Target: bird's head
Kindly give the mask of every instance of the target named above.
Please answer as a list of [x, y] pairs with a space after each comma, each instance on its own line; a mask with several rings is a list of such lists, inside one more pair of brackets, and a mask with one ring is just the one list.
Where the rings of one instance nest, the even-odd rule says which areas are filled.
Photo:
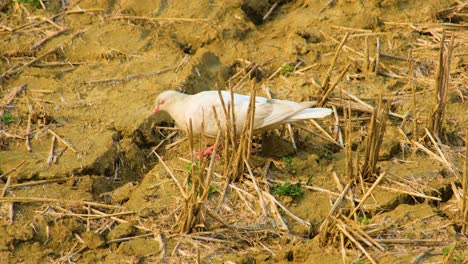
[[161, 111], [167, 111], [172, 104], [177, 100], [185, 94], [172, 90], [168, 90], [159, 94], [155, 101], [155, 107], [152, 112], [153, 114], [157, 113]]

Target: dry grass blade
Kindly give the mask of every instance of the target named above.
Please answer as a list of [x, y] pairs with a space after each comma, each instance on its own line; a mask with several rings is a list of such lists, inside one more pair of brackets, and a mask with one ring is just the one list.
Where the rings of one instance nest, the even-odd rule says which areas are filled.
[[348, 192], [351, 185], [352, 184], [348, 183], [343, 190], [338, 198], [333, 205], [329, 213], [328, 214], [320, 227], [321, 235], [321, 243], [324, 244], [329, 236], [330, 232], [329, 231], [330, 220], [333, 215], [335, 215], [335, 213], [341, 203]]
[[371, 119], [371, 123], [369, 127], [368, 132], [366, 139], [365, 151], [364, 158], [364, 162], [361, 168], [360, 173], [365, 180], [370, 178], [377, 173], [376, 167], [378, 160], [380, 148], [385, 132], [388, 115], [389, 104], [383, 107], [380, 104], [374, 111]]
[[411, 141], [411, 143], [424, 152], [430, 156], [434, 159], [438, 161], [443, 164], [458, 178], [458, 176], [454, 171], [450, 165], [450, 164], [445, 161], [447, 160], [445, 160], [438, 155], [436, 154], [420, 143], [415, 141]]
[[344, 217], [345, 222], [347, 223], [344, 222], [340, 219], [334, 219], [337, 223], [337, 224], [342, 226], [343, 227], [359, 241], [363, 242], [363, 243], [372, 248], [375, 250], [379, 250], [380, 251], [385, 252], [385, 250], [382, 245], [381, 245], [372, 238], [355, 223], [351, 220]]
[[355, 214], [364, 203], [378, 185], [383, 179], [386, 173], [384, 172], [380, 174], [380, 175], [370, 188], [361, 199], [361, 201], [351, 212], [348, 216], [349, 217], [350, 217]]
[[118, 206], [105, 204], [94, 202], [78, 200], [54, 199], [56, 198], [33, 197], [0, 197], [0, 202], [8, 202], [29, 203], [61, 203], [73, 205], [87, 205], [95, 207], [100, 207], [110, 209], [119, 209], [122, 207]]
[[333, 90], [338, 84], [342, 79], [348, 70], [350, 68], [351, 64], [347, 64], [340, 74], [336, 81], [331, 85], [328, 86], [326, 90], [318, 104], [318, 106], [324, 106], [329, 96]]
[[26, 89], [26, 84], [25, 84], [12, 89], [12, 90], [8, 95], [4, 97], [1, 103], [0, 108], [0, 116], [3, 115], [5, 110], [7, 106], [11, 104], [16, 97], [24, 90]]
[[467, 231], [468, 217], [468, 208], [467, 204], [468, 198], [468, 128], [465, 132], [465, 153], [464, 170], [462, 184], [463, 195], [462, 206], [462, 232], [463, 234], [467, 234], [468, 230]]
[[454, 46], [454, 35], [452, 32], [450, 43], [445, 50], [445, 30], [443, 30], [440, 42], [439, 52], [438, 65], [435, 76], [436, 95], [435, 102], [431, 117], [430, 129], [435, 135], [439, 135], [442, 131], [445, 117], [445, 111], [447, 100], [447, 94], [450, 76], [450, 66], [452, 53]]
[[155, 151], [154, 154], [158, 159], [164, 167], [174, 181], [177, 186], [178, 187], [180, 192], [182, 196], [185, 200], [188, 198], [187, 194], [184, 189], [181, 185], [180, 183], [174, 175], [170, 168], [167, 165], [162, 159]]
[[337, 228], [361, 250], [372, 264], [378, 264], [377, 263], [373, 258], [366, 250], [361, 244], [361, 243], [356, 240], [346, 229], [345, 227], [341, 225], [337, 225]]
[[248, 161], [244, 161], [247, 168], [254, 187], [258, 194], [259, 199], [263, 214], [264, 217], [267, 217], [268, 215], [266, 208], [266, 206], [262, 192], [259, 187], [256, 180], [254, 175], [253, 174], [249, 164]]
[[343, 112], [344, 112], [344, 123], [345, 151], [345, 175], [346, 179], [350, 182], [355, 181], [354, 177], [353, 168], [352, 143], [351, 145], [351, 113], [350, 101], [348, 101], [348, 108], [345, 108]]
[[436, 141], [430, 131], [426, 128], [425, 127], [426, 135], [428, 136], [434, 147], [437, 151], [440, 157], [440, 160], [442, 160], [444, 164], [450, 171], [452, 173], [458, 178], [456, 179], [460, 179], [459, 175], [458, 174], [453, 168], [453, 166], [449, 163], [442, 150], [440, 146], [439, 147], [439, 142]]
[[[186, 178], [184, 182], [184, 186], [189, 186], [180, 212], [177, 217], [177, 221], [176, 225], [178, 228], [179, 233], [183, 233], [185, 234], [192, 233], [196, 228], [200, 228], [204, 229], [208, 226], [205, 220], [205, 213], [209, 209], [205, 207], [205, 203], [210, 191], [216, 153], [221, 135], [221, 132], [218, 132], [210, 160], [208, 168], [206, 168], [206, 163], [205, 159], [199, 159], [198, 169], [195, 162], [193, 133], [191, 120], [190, 119], [188, 130], [188, 135], [190, 146], [190, 150], [192, 154], [191, 169], [191, 173]], [[200, 146], [205, 137], [203, 133], [204, 129], [204, 123], [202, 123], [200, 139], [199, 138]]]
[[328, 69], [325, 77], [323, 81], [322, 82], [321, 87], [322, 91], [327, 91], [330, 85], [329, 83], [331, 75], [331, 73], [334, 67], [339, 56], [341, 50], [346, 42], [348, 38], [350, 33], [348, 32], [346, 32], [346, 33], [339, 45], [336, 51], [332, 61]]
[[60, 136], [55, 132], [50, 129], [47, 129], [48, 132], [53, 136], [54, 136], [65, 145], [69, 148], [75, 153], [78, 153], [78, 150], [70, 143], [66, 140]]
[[438, 201], [442, 201], [442, 199], [438, 197], [429, 196], [422, 193], [420, 193], [413, 191], [403, 190], [390, 187], [386, 186], [378, 186], [378, 188], [392, 192], [397, 193], [401, 193], [416, 197], [418, 197], [426, 199]]
[[25, 163], [25, 160], [22, 160], [20, 163], [8, 171], [0, 175], [0, 179], [1, 179], [6, 176], [7, 176], [13, 172], [14, 172]]

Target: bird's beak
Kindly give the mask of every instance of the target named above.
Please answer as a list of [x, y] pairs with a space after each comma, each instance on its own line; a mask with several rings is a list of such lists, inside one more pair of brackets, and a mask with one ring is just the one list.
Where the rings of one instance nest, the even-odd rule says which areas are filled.
[[159, 112], [160, 110], [160, 106], [158, 103], [154, 109], [153, 108], [152, 114], [155, 114]]

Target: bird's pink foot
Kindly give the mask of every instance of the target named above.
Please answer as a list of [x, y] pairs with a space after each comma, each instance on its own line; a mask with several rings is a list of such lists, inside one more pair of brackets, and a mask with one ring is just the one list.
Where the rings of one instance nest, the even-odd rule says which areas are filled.
[[[211, 146], [200, 152], [201, 151], [198, 151], [194, 152], [195, 156], [199, 157], [203, 156], [204, 157], [210, 157], [214, 150], [214, 145]], [[251, 154], [257, 154], [257, 149], [254, 147], [252, 147], [251, 150]], [[215, 155], [216, 158], [219, 158], [220, 156], [217, 152]], [[217, 148], [221, 149], [221, 146]]]
[[[214, 149], [214, 145], [211, 146], [200, 152], [201, 151], [196, 151], [194, 154], [198, 157], [202, 157], [200, 156], [206, 157], [211, 156], [212, 152], [213, 154]], [[220, 155], [216, 153], [216, 158], [219, 158], [220, 156]]]

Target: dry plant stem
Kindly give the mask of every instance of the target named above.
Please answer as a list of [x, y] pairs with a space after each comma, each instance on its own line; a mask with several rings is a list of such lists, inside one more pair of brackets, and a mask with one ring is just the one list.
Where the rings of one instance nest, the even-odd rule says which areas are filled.
[[213, 151], [211, 155], [210, 162], [208, 167], [206, 176], [203, 183], [203, 187], [204, 189], [202, 194], [197, 202], [200, 203], [204, 202], [208, 196], [210, 187], [211, 187], [211, 183], [212, 177], [214, 173], [214, 166], [216, 155], [216, 151], [219, 145], [219, 142], [221, 137], [221, 133], [219, 132], [218, 132], [214, 146]]
[[54, 153], [56, 138], [55, 136], [52, 136], [51, 140], [51, 144], [49, 154], [47, 161], [47, 163], [49, 166], [52, 162], [55, 155]]
[[437, 151], [441, 160], [442, 160], [444, 164], [450, 171], [452, 173], [458, 178], [456, 179], [460, 179], [459, 175], [458, 174], [452, 167], [452, 166], [448, 161], [443, 152], [439, 146], [438, 142], [436, 141], [430, 131], [426, 128], [425, 129], [426, 135], [428, 136], [434, 147]]
[[0, 197], [4, 197], [6, 194], [11, 185], [11, 175], [9, 175], [2, 191], [0, 194]]
[[318, 104], [318, 106], [324, 106], [329, 96], [333, 90], [342, 79], [348, 70], [350, 68], [351, 64], [347, 64], [340, 74], [336, 81], [331, 85], [329, 85]]
[[338, 198], [333, 205], [329, 213], [328, 214], [320, 227], [321, 235], [321, 240], [322, 244], [326, 244], [324, 243], [328, 240], [329, 230], [330, 220], [332, 216], [333, 216], [346, 195], [351, 185], [352, 184], [348, 183], [343, 190]]
[[26, 98], [28, 106], [28, 118], [26, 131], [25, 138], [25, 146], [28, 151], [28, 152], [32, 152], [32, 146], [31, 148], [30, 138], [32, 122], [32, 114], [33, 110], [32, 106], [29, 102], [29, 96], [26, 96]]
[[[338, 223], [336, 224], [339, 225], [343, 227], [352, 235], [357, 239], [355, 240], [361, 241], [367, 245], [375, 250], [379, 250], [385, 253], [385, 249], [368, 235], [368, 234], [361, 229], [355, 223], [351, 228], [351, 223], [354, 221], [345, 218], [346, 222], [346, 223], [339, 219], [335, 218], [334, 220]], [[358, 229], [360, 231], [356, 231]], [[355, 230], [353, 228], [357, 229]]]
[[351, 122], [350, 120], [351, 116], [351, 112], [350, 101], [348, 101], [348, 108], [344, 108], [344, 122], [345, 128], [344, 126], [345, 148], [345, 175], [346, 179], [350, 182], [355, 181], [354, 177], [353, 168], [352, 143], [351, 145]]
[[340, 245], [342, 257], [343, 263], [344, 264], [348, 263], [346, 261], [346, 252], [344, 239], [344, 235], [341, 231], [340, 236]]
[[13, 172], [14, 172], [25, 163], [25, 160], [22, 160], [20, 163], [8, 171], [4, 173], [1, 176], [0, 174], [0, 179], [1, 179], [6, 176], [7, 176]]
[[380, 148], [385, 133], [389, 106], [380, 106], [375, 109], [369, 126], [368, 133], [366, 139], [365, 151], [364, 158], [364, 162], [361, 168], [360, 173], [365, 180], [373, 176], [376, 172], [376, 167], [378, 160]]
[[126, 77], [122, 78], [111, 78], [95, 80], [91, 80], [82, 82], [83, 84], [87, 84], [108, 83], [123, 83], [136, 79], [147, 77], [149, 77], [161, 74], [177, 69], [177, 66], [172, 66], [161, 70], [143, 73], [137, 74], [127, 75]]
[[50, 129], [47, 129], [48, 133], [49, 133], [53, 136], [54, 136], [60, 141], [74, 152], [74, 153], [78, 153], [78, 150], [71, 144], [67, 141], [61, 137], [56, 133]]
[[426, 199], [438, 201], [442, 201], [442, 199], [438, 197], [429, 196], [422, 193], [418, 193], [418, 192], [404, 190], [392, 188], [393, 187], [383, 186], [378, 186], [378, 188], [389, 191], [397, 193], [401, 193], [416, 197], [420, 197]]
[[293, 213], [286, 207], [277, 200], [274, 196], [267, 192], [263, 191], [263, 194], [272, 201], [276, 204], [287, 214], [295, 220], [300, 223], [308, 227], [312, 226], [311, 225], [310, 223], [300, 218]]
[[108, 244], [109, 244], [122, 242], [127, 241], [138, 238], [142, 238], [155, 236], [155, 234], [151, 233], [148, 234], [138, 235], [137, 236], [127, 237], [116, 239], [110, 240], [105, 243]]
[[355, 214], [364, 203], [374, 190], [379, 184], [383, 179], [386, 174], [385, 172], [384, 172], [380, 174], [380, 175], [371, 187], [361, 199], [361, 201], [351, 212], [348, 216], [348, 218]]
[[[445, 114], [446, 98], [448, 88], [449, 70], [449, 64], [446, 63], [450, 61], [450, 55], [444, 52], [445, 40], [445, 28], [442, 32], [441, 38], [439, 42], [439, 49], [438, 64], [435, 75], [435, 81], [436, 95], [434, 108], [432, 112], [431, 119], [430, 128], [433, 133], [437, 135], [442, 132], [442, 128]], [[452, 43], [453, 41], [453, 34], [452, 36]]]
[[62, 29], [48, 36], [43, 39], [42, 39], [34, 45], [31, 49], [31, 51], [33, 51], [37, 49], [47, 42], [47, 41], [64, 33], [70, 30], [67, 28], [64, 29]]
[[260, 66], [259, 64], [255, 64], [238, 82], [238, 83], [234, 85], [234, 86], [230, 88], [231, 93], [232, 92], [236, 89], [240, 87], [244, 82], [245, 80], [251, 76], [254, 71], [258, 70]]
[[23, 68], [25, 68], [31, 65], [40, 60], [48, 55], [57, 51], [62, 48], [62, 44], [58, 46], [53, 48], [44, 53], [28, 62], [19, 66], [17, 65], [16, 65], [12, 67], [2, 74], [0, 76], [0, 80], [4, 80], [3, 79], [13, 75], [17, 74], [21, 72]]
[[374, 70], [375, 74], [379, 74], [379, 68], [380, 64], [379, 66], [380, 56], [380, 46], [381, 46], [380, 42], [380, 38], [376, 38], [376, 47], [375, 64], [375, 68]]
[[12, 90], [2, 101], [1, 105], [0, 106], [0, 116], [4, 114], [5, 108], [12, 103], [15, 98], [24, 90], [26, 89], [26, 84], [25, 84], [12, 89]]
[[76, 179], [79, 177], [63, 177], [65, 178], [61, 178], [46, 180], [30, 181], [22, 183], [16, 184], [12, 184], [10, 187], [11, 189], [27, 187], [38, 185], [48, 184], [53, 183], [61, 182], [65, 182], [71, 179]]
[[184, 189], [180, 184], [180, 183], [174, 175], [170, 168], [169, 168], [159, 155], [155, 152], [153, 152], [166, 170], [169, 174], [177, 186], [181, 194], [185, 201], [186, 200], [188, 199], [188, 196]]
[[326, 137], [331, 141], [335, 142], [335, 144], [339, 142], [336, 142], [332, 136], [323, 128], [318, 123], [318, 122], [313, 119], [308, 120]]
[[332, 140], [329, 138], [321, 135], [312, 130], [305, 126], [299, 124], [295, 124], [295, 126], [300, 128], [318, 137], [335, 145], [341, 148], [343, 148], [343, 146], [339, 144], [339, 143], [334, 140]]
[[268, 196], [267, 199], [270, 200], [268, 204], [270, 208], [270, 211], [273, 215], [276, 220], [276, 225], [280, 225], [279, 229], [284, 231], [289, 232], [289, 229], [287, 225], [279, 211], [275, 204], [275, 198], [272, 196]]
[[[364, 236], [365, 239], [367, 239], [367, 241], [372, 243], [372, 245], [368, 245], [375, 248], [383, 252], [386, 252], [385, 248], [376, 241], [356, 223], [355, 222], [345, 218], [346, 222], [345, 226], [349, 227], [351, 231], [356, 232], [352, 230], [351, 227], [355, 229], [360, 235]], [[340, 222], [342, 221], [340, 220], [339, 220]]]
[[449, 252], [448, 253], [444, 258], [442, 262], [442, 264], [446, 264], [453, 263], [451, 260], [454, 252], [455, 252], [456, 246], [457, 246], [457, 242], [456, 241], [451, 244], [450, 244], [449, 248]]
[[363, 63], [362, 70], [367, 76], [369, 73], [369, 67], [370, 63], [369, 54], [369, 41], [368, 36], [365, 36], [364, 43], [364, 52]]
[[412, 119], [413, 121], [413, 137], [415, 140], [419, 140], [418, 127], [418, 113], [417, 109], [416, 90], [416, 86], [414, 80], [414, 65], [413, 60], [412, 51], [410, 48], [409, 57], [408, 59], [410, 64], [409, 77], [409, 84], [411, 87], [413, 106], [412, 105], [413, 117]]
[[426, 250], [412, 259], [410, 263], [411, 264], [416, 264], [423, 263], [422, 261], [427, 257], [430, 252], [434, 250], [435, 249], [431, 248], [427, 250]]
[[465, 134], [465, 157], [464, 168], [462, 184], [463, 199], [462, 202], [462, 233], [466, 235], [468, 232], [467, 228], [468, 222], [468, 208], [467, 204], [468, 200], [468, 129], [466, 129]]
[[254, 187], [258, 194], [260, 205], [262, 209], [263, 215], [265, 217], [269, 216], [268, 215], [266, 208], [266, 206], [262, 192], [259, 187], [256, 181], [249, 164], [248, 162], [244, 160], [245, 164], [247, 168], [251, 179]]
[[372, 257], [358, 241], [342, 226], [340, 225], [335, 226], [349, 239], [363, 252], [371, 263], [376, 264], [378, 263], [372, 258]]
[[348, 32], [346, 32], [346, 33], [338, 47], [335, 53], [333, 60], [328, 69], [325, 77], [321, 85], [322, 91], [324, 91], [328, 90], [331, 73], [335, 65], [341, 50], [348, 38], [350, 33]]
[[[353, 108], [353, 110], [359, 110], [364, 112], [373, 113], [374, 107], [366, 103], [360, 99], [356, 96], [344, 89], [342, 89], [342, 92], [348, 97], [354, 101], [362, 105], [363, 107], [363, 109]], [[398, 114], [391, 111], [389, 111], [389, 115], [403, 120], [404, 118], [405, 120], [405, 116], [403, 115]], [[336, 106], [340, 107], [339, 105]]]
[[420, 143], [415, 141], [411, 141], [411, 143], [430, 156], [444, 165], [448, 169], [459, 179], [458, 175], [456, 174], [455, 173], [450, 165], [451, 164], [447, 164], [446, 161], [436, 154], [430, 150]]
[[151, 151], [147, 156], [147, 159], [151, 154], [152, 156], [153, 152], [155, 153], [158, 148], [159, 150], [159, 146], [160, 148], [162, 144], [174, 136], [178, 133], [178, 131], [174, 131], [172, 132], [158, 143]]
[[159, 18], [153, 17], [152, 17], [132, 16], [121, 15], [117, 16], [108, 17], [112, 20], [124, 19], [131, 20], [142, 20], [146, 21], [165, 22], [203, 22], [210, 21], [210, 19], [206, 19], [188, 18], [165, 18], [157, 17]]
[[[230, 187], [235, 190], [238, 195], [241, 199], [246, 205], [247, 209], [256, 216], [258, 216], [257, 212], [254, 210], [250, 202], [248, 201], [247, 200], [242, 193], [243, 192], [245, 192], [245, 191], [239, 188], [231, 183], [229, 186]], [[251, 193], [247, 193], [246, 191], [246, 194], [250, 194]]]
[[412, 245], [425, 246], [429, 246], [446, 245], [447, 243], [446, 241], [442, 241], [437, 239], [380, 239], [376, 238], [375, 241], [379, 243], [386, 244], [397, 244]]
[[[112, 220], [119, 223], [128, 223], [129, 221], [118, 218], [114, 216], [109, 216]], [[149, 232], [155, 232], [155, 231], [140, 225], [135, 225], [135, 229], [136, 227], [137, 229]], [[93, 213], [105, 216], [107, 216], [109, 215], [107, 214], [102, 212], [96, 209], [92, 208], [90, 208], [91, 212], [93, 212]]]
[[63, 203], [73, 205], [89, 205], [95, 207], [100, 207], [110, 209], [118, 209], [122, 208], [120, 206], [110, 205], [100, 203], [78, 200], [73, 200], [57, 199], [53, 198], [35, 197], [0, 197], [0, 202], [8, 202], [29, 203]]
[[263, 16], [262, 20], [265, 21], [271, 14], [276, 7], [277, 7], [278, 3], [279, 2], [275, 2], [270, 8], [264, 16]]

